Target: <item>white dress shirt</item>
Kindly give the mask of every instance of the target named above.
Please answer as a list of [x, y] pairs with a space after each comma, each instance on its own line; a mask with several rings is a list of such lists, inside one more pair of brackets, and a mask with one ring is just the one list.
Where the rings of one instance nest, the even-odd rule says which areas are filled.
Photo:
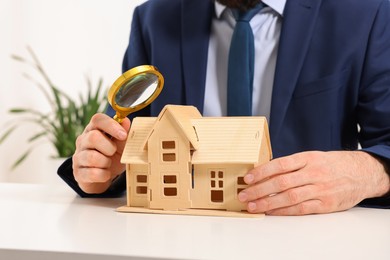
[[[265, 116], [269, 119], [272, 92], [279, 40], [280, 35], [283, 11], [287, 0], [262, 0], [267, 6], [254, 16], [250, 22], [254, 34], [255, 44], [255, 57], [253, 87], [252, 114], [258, 116]], [[215, 5], [215, 15], [212, 20], [208, 55], [203, 116], [227, 116], [227, 82], [228, 60], [229, 49], [234, 27], [236, 22], [230, 9], [216, 2]]]

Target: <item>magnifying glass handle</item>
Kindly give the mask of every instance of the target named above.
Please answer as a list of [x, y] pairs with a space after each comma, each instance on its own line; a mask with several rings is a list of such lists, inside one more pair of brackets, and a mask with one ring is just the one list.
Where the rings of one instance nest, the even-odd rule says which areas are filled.
[[124, 118], [120, 117], [116, 114], [113, 118], [114, 120], [120, 124], [121, 123], [122, 123]]

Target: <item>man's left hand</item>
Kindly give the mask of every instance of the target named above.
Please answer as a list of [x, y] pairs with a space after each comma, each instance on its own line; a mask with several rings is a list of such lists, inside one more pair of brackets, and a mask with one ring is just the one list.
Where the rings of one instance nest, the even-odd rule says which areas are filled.
[[259, 166], [248, 172], [243, 180], [250, 186], [239, 194], [239, 201], [247, 203], [247, 210], [252, 213], [264, 212], [270, 215], [300, 215], [341, 211], [351, 208], [366, 198], [384, 196], [390, 189], [390, 178], [381, 162], [366, 152], [358, 151], [342, 151], [324, 152], [313, 151], [299, 153], [289, 156], [278, 158]]

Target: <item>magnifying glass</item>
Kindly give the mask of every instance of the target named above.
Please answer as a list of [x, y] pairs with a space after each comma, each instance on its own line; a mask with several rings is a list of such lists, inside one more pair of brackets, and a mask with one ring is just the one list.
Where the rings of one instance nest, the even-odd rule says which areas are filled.
[[143, 65], [131, 69], [122, 74], [112, 85], [108, 93], [108, 100], [113, 109], [117, 112], [114, 118], [120, 124], [126, 116], [145, 107], [155, 100], [162, 90], [164, 83], [164, 79], [161, 73], [158, 71], [156, 67], [149, 65]]

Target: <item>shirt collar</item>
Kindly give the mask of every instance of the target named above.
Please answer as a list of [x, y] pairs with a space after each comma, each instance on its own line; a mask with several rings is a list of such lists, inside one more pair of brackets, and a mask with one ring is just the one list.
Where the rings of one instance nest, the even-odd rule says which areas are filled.
[[[287, 0], [263, 0], [262, 2], [271, 8], [275, 11], [282, 16], [283, 16], [283, 14], [286, 3]], [[216, 17], [219, 18], [220, 18], [223, 12], [227, 7], [223, 5], [216, 1], [215, 2], [215, 7]]]

